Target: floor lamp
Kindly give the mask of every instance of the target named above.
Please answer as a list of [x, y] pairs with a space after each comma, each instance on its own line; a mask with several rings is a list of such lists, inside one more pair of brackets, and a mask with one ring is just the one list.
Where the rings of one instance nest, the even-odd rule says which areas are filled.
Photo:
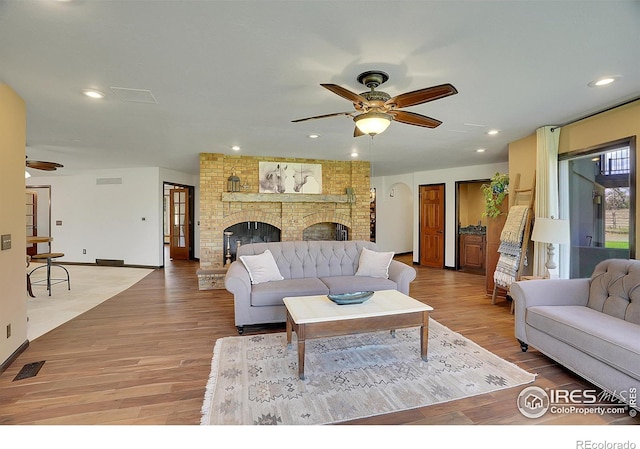
[[546, 279], [550, 277], [550, 270], [554, 270], [557, 266], [554, 260], [554, 244], [565, 244], [570, 242], [570, 234], [569, 221], [557, 219], [540, 217], [536, 217], [531, 238], [533, 241], [547, 243], [547, 258], [545, 266], [546, 268], [544, 278]]

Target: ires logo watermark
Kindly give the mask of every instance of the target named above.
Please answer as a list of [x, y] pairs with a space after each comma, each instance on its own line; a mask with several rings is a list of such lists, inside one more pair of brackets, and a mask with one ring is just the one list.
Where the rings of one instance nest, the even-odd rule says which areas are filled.
[[[611, 414], [621, 414], [628, 413], [633, 418], [637, 413], [637, 389], [634, 387], [615, 395], [604, 391], [590, 390], [543, 389], [536, 386], [530, 386], [523, 389], [517, 397], [517, 407], [523, 416], [534, 419], [541, 417], [547, 413], [560, 414], [596, 414], [600, 415]], [[615, 396], [623, 398], [624, 402], [620, 400]]]

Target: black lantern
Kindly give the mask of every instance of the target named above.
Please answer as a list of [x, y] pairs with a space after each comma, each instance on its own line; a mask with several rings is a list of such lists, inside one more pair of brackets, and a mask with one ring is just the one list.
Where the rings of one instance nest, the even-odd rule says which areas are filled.
[[227, 191], [230, 192], [239, 192], [240, 190], [240, 178], [236, 175], [235, 170], [233, 168], [232, 175], [228, 178], [227, 183]]

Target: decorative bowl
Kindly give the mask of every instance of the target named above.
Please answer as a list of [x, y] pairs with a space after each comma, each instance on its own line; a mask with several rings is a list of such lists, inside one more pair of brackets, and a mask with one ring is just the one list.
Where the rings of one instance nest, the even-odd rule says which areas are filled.
[[362, 291], [360, 292], [349, 293], [341, 294], [332, 294], [326, 295], [330, 300], [339, 305], [355, 304], [359, 304], [364, 302], [372, 296], [374, 292], [372, 291]]

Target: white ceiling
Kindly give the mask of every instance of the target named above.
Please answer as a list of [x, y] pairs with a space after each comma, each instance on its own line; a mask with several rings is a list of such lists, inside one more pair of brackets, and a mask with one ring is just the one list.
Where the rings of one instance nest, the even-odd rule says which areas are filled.
[[[538, 126], [562, 124], [640, 96], [640, 1], [483, 1], [351, 1], [301, 0], [297, 1], [135, 0], [0, 0], [0, 81], [8, 83], [27, 103], [27, 154], [30, 159], [55, 161], [65, 165], [58, 174], [73, 174], [83, 169], [157, 166], [197, 174], [199, 152], [348, 160], [353, 149], [361, 159], [372, 160], [374, 176], [507, 161], [507, 143], [532, 134]], [[357, 93], [368, 90], [355, 80], [361, 72], [376, 69], [386, 71], [391, 79], [378, 89], [393, 95], [449, 82], [460, 92], [456, 95], [405, 109], [444, 121], [440, 128], [428, 129], [394, 122], [384, 134], [353, 138], [353, 121], [345, 116], [293, 123], [292, 119], [353, 110], [352, 103], [321, 87], [319, 83], [335, 83]], [[123, 102], [111, 87], [149, 90], [158, 103]], [[599, 88], [588, 87], [589, 82], [606, 74], [620, 77], [614, 84]], [[95, 88], [107, 94], [104, 100], [91, 100], [80, 94], [83, 88]], [[502, 131], [496, 137], [485, 134], [492, 127]], [[320, 139], [308, 139], [310, 133], [320, 134]], [[232, 145], [242, 146], [237, 154]]]

